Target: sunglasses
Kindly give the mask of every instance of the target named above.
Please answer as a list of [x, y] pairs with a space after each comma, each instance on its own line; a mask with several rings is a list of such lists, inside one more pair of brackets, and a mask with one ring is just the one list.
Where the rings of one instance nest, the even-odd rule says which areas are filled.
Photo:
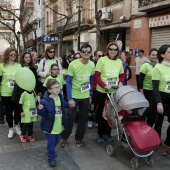
[[118, 51], [118, 48], [108, 48], [109, 51]]
[[91, 50], [81, 50], [82, 53], [89, 53], [87, 54], [91, 53]]
[[55, 51], [47, 51], [50, 53], [55, 53]]
[[103, 57], [103, 55], [98, 55], [98, 57]]
[[16, 56], [16, 54], [9, 54], [9, 56]]

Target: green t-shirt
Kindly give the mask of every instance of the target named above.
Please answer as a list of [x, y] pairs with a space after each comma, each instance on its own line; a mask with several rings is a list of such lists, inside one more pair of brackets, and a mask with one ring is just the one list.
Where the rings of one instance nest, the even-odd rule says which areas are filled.
[[53, 128], [50, 134], [60, 134], [62, 131], [62, 116], [61, 103], [60, 99], [58, 96], [58, 100], [53, 101], [55, 102], [55, 109], [56, 113], [55, 114], [55, 118]]
[[163, 92], [170, 93], [170, 67], [166, 66], [163, 64], [159, 64], [161, 63], [157, 64], [153, 69], [152, 74], [152, 80], [159, 80], [159, 91]]
[[28, 123], [32, 122], [37, 121], [37, 116], [36, 101], [33, 91], [30, 95], [29, 93], [25, 91], [25, 92], [22, 93], [20, 99], [19, 104], [22, 104], [22, 108], [24, 113], [24, 117], [21, 117], [21, 123]]
[[[120, 59], [112, 60], [110, 59], [106, 56], [101, 58], [100, 59], [97, 63], [95, 71], [97, 71], [101, 73], [100, 77], [103, 82], [107, 85], [118, 85], [119, 79], [119, 74], [120, 74], [124, 73], [123, 64], [122, 66], [122, 61]], [[100, 86], [97, 83], [97, 86], [96, 90], [102, 93], [105, 93], [105, 89]], [[110, 93], [116, 90], [114, 89], [110, 89], [109, 92]]]
[[95, 67], [93, 62], [89, 60], [87, 64], [83, 64], [80, 60], [81, 59], [77, 59], [77, 60], [72, 61], [69, 66], [68, 70], [67, 75], [69, 75], [73, 77], [72, 80], [72, 98], [82, 99], [87, 98], [90, 96], [90, 76], [94, 74], [94, 67]]
[[51, 76], [47, 77], [44, 83], [43, 84], [44, 87], [46, 87], [46, 82], [50, 79], [54, 79], [58, 81], [60, 86], [60, 89], [62, 89], [64, 84], [65, 84], [63, 77], [62, 77], [59, 75], [55, 78]]
[[140, 71], [141, 73], [145, 74], [145, 77], [143, 83], [143, 89], [148, 90], [153, 90], [152, 81], [152, 77], [151, 73], [152, 75], [153, 66], [152, 65], [148, 63], [145, 63], [141, 66]]
[[49, 69], [50, 67], [51, 69], [51, 65], [55, 63], [55, 59], [50, 59], [52, 60], [48, 59], [47, 61]]
[[3, 63], [0, 63], [0, 76], [2, 76], [1, 87], [1, 96], [12, 96], [13, 91], [15, 82], [15, 73], [20, 67], [21, 69], [21, 65], [17, 63], [16, 62], [13, 66], [7, 65], [5, 67]]

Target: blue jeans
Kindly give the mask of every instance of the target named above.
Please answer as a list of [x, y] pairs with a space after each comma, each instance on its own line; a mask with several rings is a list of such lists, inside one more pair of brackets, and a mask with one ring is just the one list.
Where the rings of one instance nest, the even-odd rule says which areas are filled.
[[56, 146], [59, 142], [60, 138], [60, 134], [51, 134], [45, 133], [46, 138], [47, 140], [47, 144], [48, 158], [53, 159], [55, 159], [57, 156], [55, 149]]

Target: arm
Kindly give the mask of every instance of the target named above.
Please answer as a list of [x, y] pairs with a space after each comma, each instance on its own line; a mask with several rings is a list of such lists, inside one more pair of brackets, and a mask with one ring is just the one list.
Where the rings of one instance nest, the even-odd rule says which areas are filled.
[[[45, 78], [47, 76], [48, 72], [49, 71], [45, 70], [46, 66], [46, 62], [47, 63], [46, 61], [43, 67], [43, 60], [45, 59], [42, 59], [38, 65], [37, 74], [39, 76]], [[43, 68], [44, 66], [44, 70], [43, 72]]]
[[139, 82], [139, 88], [141, 93], [143, 93], [143, 82], [146, 74], [145, 74], [141, 72], [140, 71]]
[[125, 80], [125, 74], [123, 73], [121, 74], [119, 74], [119, 84], [121, 82], [123, 84]]
[[93, 92], [92, 88], [93, 86], [94, 75], [91, 75], [90, 78], [90, 88], [91, 86], [90, 90], [90, 94], [94, 93]]
[[0, 83], [2, 80], [2, 76], [0, 76]]
[[45, 107], [45, 103], [44, 105], [45, 101], [41, 100], [40, 103], [40, 105], [44, 106], [42, 108], [42, 109], [37, 108], [37, 114], [43, 117], [45, 117], [47, 113]]
[[67, 91], [67, 95], [68, 101], [70, 100], [74, 100], [72, 98], [72, 79], [73, 77], [69, 75], [67, 75], [66, 87]]
[[101, 73], [102, 72], [96, 71], [95, 70], [95, 74], [94, 77], [96, 81], [97, 85], [98, 84], [103, 88], [107, 85], [102, 81], [100, 77]]
[[162, 102], [159, 90], [159, 80], [152, 80], [153, 88], [153, 90], [155, 98], [157, 104], [159, 103], [163, 103]]

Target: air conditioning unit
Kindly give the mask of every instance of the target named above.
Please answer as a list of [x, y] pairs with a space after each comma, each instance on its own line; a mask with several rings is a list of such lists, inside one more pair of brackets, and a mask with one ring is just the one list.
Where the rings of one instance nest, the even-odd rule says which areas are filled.
[[113, 16], [111, 8], [108, 7], [104, 7], [102, 8], [98, 11], [98, 16], [99, 16], [101, 20], [112, 21], [113, 17], [112, 14]]

